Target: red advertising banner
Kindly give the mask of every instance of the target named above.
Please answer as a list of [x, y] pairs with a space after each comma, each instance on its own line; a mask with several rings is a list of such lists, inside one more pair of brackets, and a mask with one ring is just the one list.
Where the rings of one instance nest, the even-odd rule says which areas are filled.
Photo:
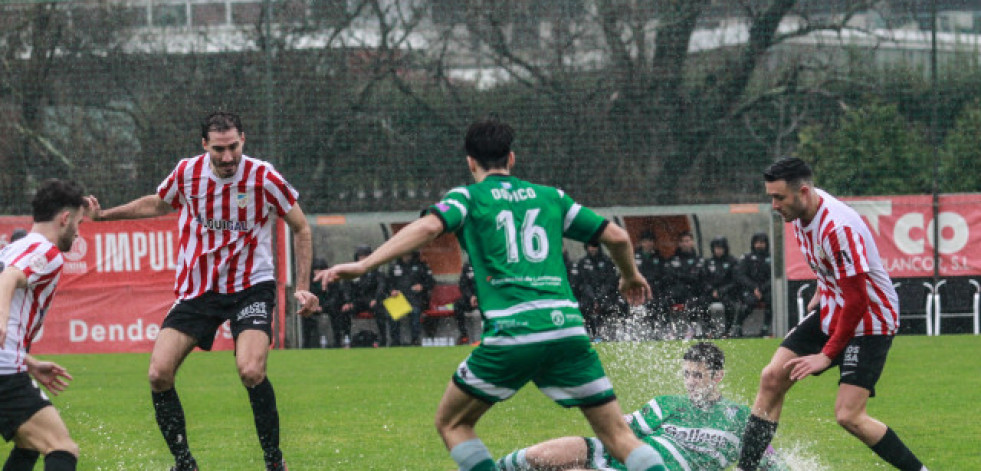
[[[976, 249], [981, 246], [981, 194], [951, 194], [940, 196], [939, 217], [934, 221], [932, 206], [932, 196], [926, 195], [841, 198], [863, 216], [872, 233], [884, 265], [890, 276], [895, 278], [932, 276], [934, 269], [933, 253], [936, 246], [940, 251], [940, 276], [966, 276], [981, 275], [981, 251]], [[786, 271], [788, 280], [814, 279], [814, 275], [801, 254], [790, 224], [784, 226]], [[934, 227], [939, 224], [939, 245], [934, 239]]]
[[[41, 331], [32, 346], [32, 353], [43, 354], [122, 352], [150, 352], [159, 331], [160, 325], [176, 298], [174, 291], [175, 269], [178, 251], [177, 217], [176, 213], [158, 218], [105, 222], [85, 221], [80, 227], [80, 233], [71, 250], [64, 254], [65, 263], [57, 291]], [[31, 217], [0, 217], [0, 247], [7, 244], [10, 233], [16, 228], [31, 229]], [[213, 350], [230, 350], [234, 346], [227, 321], [218, 331]], [[279, 326], [283, 325], [284, 307], [279, 302]], [[285, 299], [280, 292], [280, 302]]]

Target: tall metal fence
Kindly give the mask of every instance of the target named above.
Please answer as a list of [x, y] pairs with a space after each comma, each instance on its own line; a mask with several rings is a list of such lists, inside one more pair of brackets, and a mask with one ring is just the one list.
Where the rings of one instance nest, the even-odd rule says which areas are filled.
[[981, 1], [675, 0], [173, 0], [3, 2], [0, 15], [0, 214], [25, 214], [35, 184], [49, 176], [79, 179], [108, 206], [152, 192], [179, 159], [200, 153], [199, 119], [216, 108], [238, 112], [245, 118], [246, 153], [272, 162], [299, 189], [307, 213], [414, 210], [468, 179], [461, 139], [468, 122], [491, 113], [515, 125], [518, 175], [560, 187], [590, 206], [762, 202], [759, 170], [781, 155], [800, 155], [815, 164], [819, 185], [850, 195], [980, 191], [981, 140]]

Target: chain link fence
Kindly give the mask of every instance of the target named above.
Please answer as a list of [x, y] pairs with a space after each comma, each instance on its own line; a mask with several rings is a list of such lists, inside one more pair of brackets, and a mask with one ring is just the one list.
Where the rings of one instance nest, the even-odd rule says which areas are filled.
[[198, 120], [216, 108], [238, 112], [244, 118], [247, 154], [273, 162], [299, 190], [307, 213], [415, 210], [429, 203], [450, 187], [469, 182], [462, 146], [462, 135], [470, 121], [492, 113], [516, 126], [517, 175], [563, 188], [579, 200], [593, 206], [763, 202], [759, 171], [781, 155], [799, 155], [816, 165], [819, 185], [846, 195], [980, 191], [981, 1], [673, 0], [134, 0], [112, 1], [3, 2], [0, 15], [0, 214], [25, 214], [35, 184], [47, 176], [79, 179], [108, 206], [152, 192], [179, 159], [201, 152]]

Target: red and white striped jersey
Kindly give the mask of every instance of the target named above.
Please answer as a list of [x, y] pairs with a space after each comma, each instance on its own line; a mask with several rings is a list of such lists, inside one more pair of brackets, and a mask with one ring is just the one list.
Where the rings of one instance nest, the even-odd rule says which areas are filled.
[[223, 180], [212, 172], [208, 153], [194, 157], [182, 160], [157, 189], [157, 195], [179, 211], [179, 249], [175, 286], [178, 299], [194, 298], [208, 291], [223, 293], [237, 292], [261, 282], [275, 279], [271, 239], [272, 233], [271, 214], [273, 210], [281, 217], [291, 210], [299, 195], [269, 163], [243, 155], [236, 174]]
[[0, 375], [12, 374], [28, 370], [24, 362], [33, 340], [40, 330], [47, 310], [51, 303], [60, 277], [64, 261], [62, 254], [59, 249], [46, 238], [38, 233], [31, 232], [27, 236], [12, 243], [0, 250], [0, 258], [6, 270], [15, 267], [23, 272], [27, 279], [27, 287], [15, 289], [11, 302], [6, 336], [0, 354]]
[[823, 190], [815, 189], [822, 200], [816, 215], [805, 227], [800, 219], [794, 221], [793, 226], [797, 241], [807, 262], [816, 275], [820, 296], [820, 313], [822, 330], [831, 336], [837, 323], [837, 317], [843, 309], [844, 298], [837, 280], [861, 273], [867, 274], [866, 290], [869, 298], [869, 307], [856, 327], [855, 336], [872, 335], [892, 335], [897, 332], [899, 324], [899, 304], [897, 294], [883, 265], [873, 238], [866, 224], [857, 212]]

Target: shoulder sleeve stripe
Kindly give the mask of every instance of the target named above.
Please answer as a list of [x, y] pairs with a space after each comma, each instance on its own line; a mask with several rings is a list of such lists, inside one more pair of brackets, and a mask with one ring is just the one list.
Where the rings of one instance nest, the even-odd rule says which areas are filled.
[[563, 228], [564, 231], [568, 230], [578, 214], [582, 207], [579, 203], [574, 203], [570, 208], [566, 214], [564, 221]]
[[642, 413], [639, 411], [634, 411], [629, 417], [638, 427], [645, 435], [649, 435], [653, 433], [653, 430], [644, 418]]
[[468, 190], [466, 188], [462, 187], [456, 187], [458, 188], [454, 188], [447, 192], [447, 196], [454, 193], [458, 193], [462, 194], [465, 198], [469, 200], [470, 198], [470, 194]]
[[652, 411], [656, 414], [659, 419], [663, 419], [663, 414], [662, 410], [659, 405], [656, 398], [650, 400], [648, 404], [651, 408]]
[[564, 191], [561, 189], [556, 188], [556, 192], [557, 191], [560, 198], [564, 198], [566, 196]]
[[443, 201], [454, 206], [461, 212], [462, 219], [466, 219], [468, 212], [467, 208], [463, 204], [458, 201], [451, 199], [447, 199]]

